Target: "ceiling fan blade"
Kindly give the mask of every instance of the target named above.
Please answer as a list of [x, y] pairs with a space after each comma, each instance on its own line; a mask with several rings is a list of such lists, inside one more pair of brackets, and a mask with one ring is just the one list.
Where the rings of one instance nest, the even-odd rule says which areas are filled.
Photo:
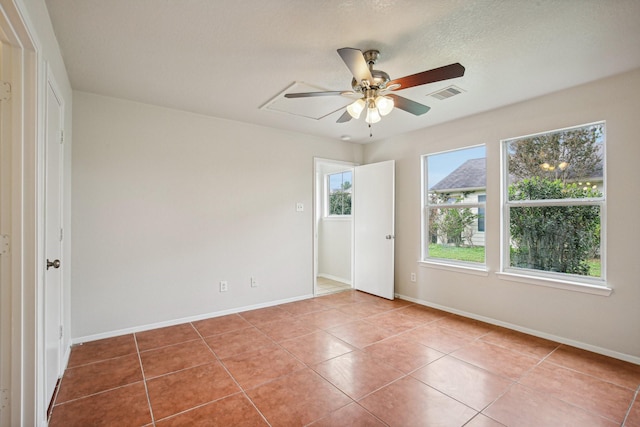
[[340, 93], [342, 94], [341, 95], [346, 97], [349, 98], [356, 99], [363, 98], [365, 94], [352, 91], [344, 91]]
[[285, 98], [303, 98], [307, 97], [330, 96], [337, 96], [341, 95], [345, 92], [343, 91], [326, 91], [322, 92], [317, 92], [295, 93], [288, 93], [284, 94]]
[[400, 84], [399, 89], [405, 89], [417, 86], [444, 80], [460, 77], [464, 75], [465, 69], [460, 63], [455, 63], [449, 65], [434, 69], [396, 79], [389, 82], [387, 86], [394, 84]]
[[340, 116], [336, 122], [337, 123], [344, 123], [350, 121], [352, 118], [348, 111], [345, 110], [343, 114]]
[[417, 116], [424, 114], [430, 110], [430, 107], [427, 106], [397, 95], [395, 94], [388, 94], [384, 96], [391, 97], [394, 101], [394, 106]]
[[373, 78], [363, 55], [362, 51], [352, 48], [343, 48], [336, 50], [359, 84], [363, 80], [367, 80], [369, 83], [373, 82]]

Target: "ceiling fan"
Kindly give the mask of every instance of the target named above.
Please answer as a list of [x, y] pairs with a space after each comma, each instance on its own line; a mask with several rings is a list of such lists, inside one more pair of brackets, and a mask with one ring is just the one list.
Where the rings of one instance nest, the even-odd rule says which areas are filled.
[[346, 111], [338, 118], [337, 123], [347, 122], [353, 118], [358, 119], [362, 112], [366, 110], [365, 120], [369, 125], [380, 121], [382, 116], [389, 114], [395, 106], [400, 109], [418, 116], [430, 111], [430, 107], [400, 96], [390, 92], [463, 76], [466, 69], [460, 64], [456, 63], [392, 80], [386, 72], [372, 69], [380, 55], [378, 50], [368, 50], [363, 53], [361, 50], [352, 48], [342, 48], [336, 50], [354, 77], [351, 83], [353, 91], [332, 91], [297, 93], [286, 93], [285, 98], [298, 98], [324, 96], [340, 96], [357, 97], [356, 101], [346, 107]]

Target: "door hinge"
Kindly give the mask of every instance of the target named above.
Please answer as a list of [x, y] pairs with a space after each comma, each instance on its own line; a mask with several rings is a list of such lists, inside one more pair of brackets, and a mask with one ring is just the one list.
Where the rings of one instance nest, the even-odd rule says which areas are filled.
[[61, 130], [60, 133], [60, 144], [63, 144], [64, 142], [64, 130]]
[[62, 241], [63, 239], [63, 228], [60, 228], [60, 233], [59, 240]]
[[11, 84], [8, 82], [1, 81], [0, 84], [0, 101], [7, 101], [11, 99]]
[[9, 253], [10, 251], [10, 236], [8, 235], [0, 235], [0, 255], [4, 255]]
[[59, 339], [62, 339], [63, 337], [63, 327], [61, 324], [59, 327]]
[[0, 409], [5, 410], [10, 406], [10, 402], [9, 400], [10, 394], [8, 389], [3, 388], [0, 392]]

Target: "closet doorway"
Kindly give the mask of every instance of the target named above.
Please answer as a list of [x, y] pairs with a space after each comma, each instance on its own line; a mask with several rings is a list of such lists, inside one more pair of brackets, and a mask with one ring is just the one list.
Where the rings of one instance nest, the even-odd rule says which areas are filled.
[[316, 296], [352, 289], [353, 285], [353, 218], [351, 214], [351, 206], [353, 186], [353, 170], [356, 164], [347, 162], [315, 158], [314, 163], [314, 186], [315, 190], [314, 229], [314, 292]]

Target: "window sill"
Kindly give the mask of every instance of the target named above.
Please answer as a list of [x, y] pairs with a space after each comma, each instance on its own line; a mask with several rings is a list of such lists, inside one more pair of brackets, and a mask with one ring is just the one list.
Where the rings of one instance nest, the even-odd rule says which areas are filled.
[[443, 262], [432, 260], [420, 260], [418, 262], [421, 267], [428, 268], [433, 268], [443, 270], [475, 275], [482, 276], [488, 276], [488, 270], [485, 265], [481, 265], [477, 266], [471, 265]]
[[577, 282], [566, 280], [539, 277], [523, 274], [519, 274], [511, 272], [498, 272], [496, 274], [499, 279], [518, 282], [522, 283], [548, 287], [603, 296], [610, 296], [613, 291], [613, 289], [609, 287]]
[[328, 216], [322, 217], [322, 220], [325, 221], [348, 221], [352, 219], [352, 216], [348, 215], [350, 216]]

